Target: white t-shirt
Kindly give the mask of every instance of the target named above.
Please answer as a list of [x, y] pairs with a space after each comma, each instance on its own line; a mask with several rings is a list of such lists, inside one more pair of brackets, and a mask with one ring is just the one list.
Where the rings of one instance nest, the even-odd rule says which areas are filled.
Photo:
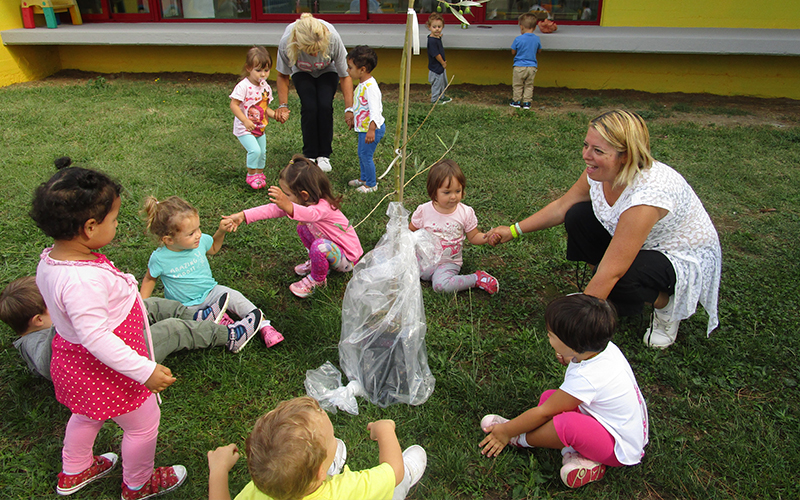
[[[259, 106], [262, 110], [262, 121], [261, 125], [266, 126], [268, 119], [266, 113], [269, 103], [273, 101], [272, 89], [266, 80], [261, 80], [258, 85], [253, 84], [248, 78], [243, 78], [235, 87], [229, 96], [230, 99], [235, 99], [241, 102], [240, 107], [246, 117], [251, 106]], [[238, 137], [249, 133], [242, 122], [236, 117], [234, 117], [233, 134]]]
[[370, 122], [375, 122], [377, 130], [383, 125], [385, 120], [382, 114], [382, 95], [374, 76], [362, 83], [359, 83], [354, 90], [354, 96], [353, 107], [355, 124], [353, 129], [357, 132], [368, 132], [369, 128]]
[[432, 200], [417, 207], [411, 219], [411, 223], [418, 229], [424, 229], [438, 237], [441, 241], [443, 253], [440, 264], [451, 262], [462, 266], [462, 254], [463, 242], [467, 233], [477, 228], [478, 223], [473, 209], [461, 202], [452, 214], [442, 214], [434, 208]]
[[622, 212], [634, 206], [645, 205], [666, 209], [669, 213], [655, 224], [643, 245], [641, 250], [656, 250], [665, 255], [672, 264], [676, 274], [676, 280], [672, 320], [680, 320], [690, 317], [695, 311], [699, 300], [709, 315], [707, 330], [708, 334], [718, 326], [718, 296], [721, 273], [721, 248], [716, 230], [702, 203], [685, 179], [675, 170], [660, 162], [654, 162], [652, 166], [639, 172], [612, 207], [608, 204], [602, 190], [602, 183], [588, 178], [593, 211], [596, 217], [613, 237]]
[[564, 381], [559, 389], [582, 401], [578, 408], [581, 412], [594, 418], [615, 438], [615, 455], [621, 464], [632, 465], [639, 463], [644, 453], [644, 447], [648, 442], [649, 430], [647, 408], [627, 359], [613, 342], [609, 342], [606, 348], [596, 356], [590, 359], [568, 365]]

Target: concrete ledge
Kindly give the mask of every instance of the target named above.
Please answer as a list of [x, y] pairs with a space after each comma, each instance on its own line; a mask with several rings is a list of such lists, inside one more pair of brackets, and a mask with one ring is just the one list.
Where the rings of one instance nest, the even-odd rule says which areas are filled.
[[[800, 30], [703, 28], [658, 28], [579, 26], [561, 25], [556, 33], [540, 35], [544, 51], [629, 53], [800, 56]], [[44, 45], [49, 46], [98, 45], [209, 46], [248, 46], [254, 44], [277, 46], [286, 24], [248, 23], [91, 23], [76, 26], [64, 24], [55, 29], [13, 29], [0, 32], [4, 45]], [[520, 33], [517, 25], [473, 25], [466, 31], [450, 25], [445, 32], [445, 48], [472, 50], [509, 50], [512, 40]], [[402, 48], [405, 25], [367, 24], [342, 24], [335, 24], [347, 46], [367, 44], [375, 48]], [[421, 46], [425, 47], [427, 33], [422, 25], [419, 33]]]

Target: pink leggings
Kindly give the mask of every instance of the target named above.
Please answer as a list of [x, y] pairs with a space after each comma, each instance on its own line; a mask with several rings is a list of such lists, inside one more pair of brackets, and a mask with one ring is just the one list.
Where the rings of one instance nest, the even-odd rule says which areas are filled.
[[[130, 487], [140, 486], [149, 480], [153, 472], [155, 451], [160, 419], [160, 410], [154, 393], [137, 410], [112, 418], [123, 430], [121, 449], [123, 474], [123, 482]], [[92, 419], [81, 414], [72, 414], [67, 425], [62, 452], [63, 472], [71, 474], [79, 473], [91, 466], [93, 458], [93, 445], [96, 437], [104, 422]]]
[[298, 224], [297, 230], [302, 242], [309, 252], [309, 256], [311, 263], [310, 277], [318, 282], [325, 280], [328, 274], [330, 268], [340, 272], [348, 272], [352, 270], [353, 266], [351, 262], [346, 258], [339, 245], [325, 238], [316, 238], [311, 232], [305, 224]]
[[[623, 465], [618, 460], [614, 452], [615, 438], [594, 418], [582, 413], [577, 409], [558, 414], [553, 417], [553, 423], [558, 437], [565, 446], [569, 446], [586, 458], [610, 466], [618, 467]], [[538, 405], [540, 406], [557, 390], [546, 390], [541, 396]]]

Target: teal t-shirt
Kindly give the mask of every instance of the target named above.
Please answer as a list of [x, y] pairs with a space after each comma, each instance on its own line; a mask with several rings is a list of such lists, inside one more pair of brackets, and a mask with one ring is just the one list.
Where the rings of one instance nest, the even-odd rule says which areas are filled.
[[205, 300], [209, 293], [217, 284], [212, 275], [209, 263], [206, 254], [213, 245], [213, 237], [207, 234], [202, 234], [198, 248], [176, 252], [163, 246], [154, 251], [149, 259], [148, 268], [151, 276], [156, 279], [160, 277], [164, 286], [165, 298], [181, 302], [186, 307], [200, 304]]

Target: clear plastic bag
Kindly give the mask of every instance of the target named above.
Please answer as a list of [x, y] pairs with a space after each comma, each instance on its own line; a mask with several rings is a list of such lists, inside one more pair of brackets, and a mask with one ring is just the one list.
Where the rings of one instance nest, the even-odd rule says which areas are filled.
[[316, 370], [306, 370], [305, 388], [308, 395], [318, 401], [321, 408], [334, 414], [340, 409], [354, 415], [358, 415], [358, 406], [356, 396], [365, 396], [363, 388], [359, 382], [355, 380], [350, 382], [347, 386], [343, 386], [341, 380], [341, 372], [329, 361], [327, 361]]
[[399, 203], [393, 201], [386, 212], [390, 218], [386, 232], [373, 250], [364, 255], [355, 268], [345, 293], [342, 309], [342, 332], [339, 344], [340, 366], [350, 381], [358, 380], [363, 387], [367, 398], [374, 404], [383, 407], [398, 403], [417, 405], [423, 404], [434, 391], [435, 379], [429, 370], [425, 342], [426, 324], [414, 237], [408, 227], [409, 212]]
[[420, 273], [424, 270], [434, 268], [440, 263], [443, 253], [441, 239], [429, 231], [421, 229], [411, 233], [414, 242], [416, 255], [419, 265]]

